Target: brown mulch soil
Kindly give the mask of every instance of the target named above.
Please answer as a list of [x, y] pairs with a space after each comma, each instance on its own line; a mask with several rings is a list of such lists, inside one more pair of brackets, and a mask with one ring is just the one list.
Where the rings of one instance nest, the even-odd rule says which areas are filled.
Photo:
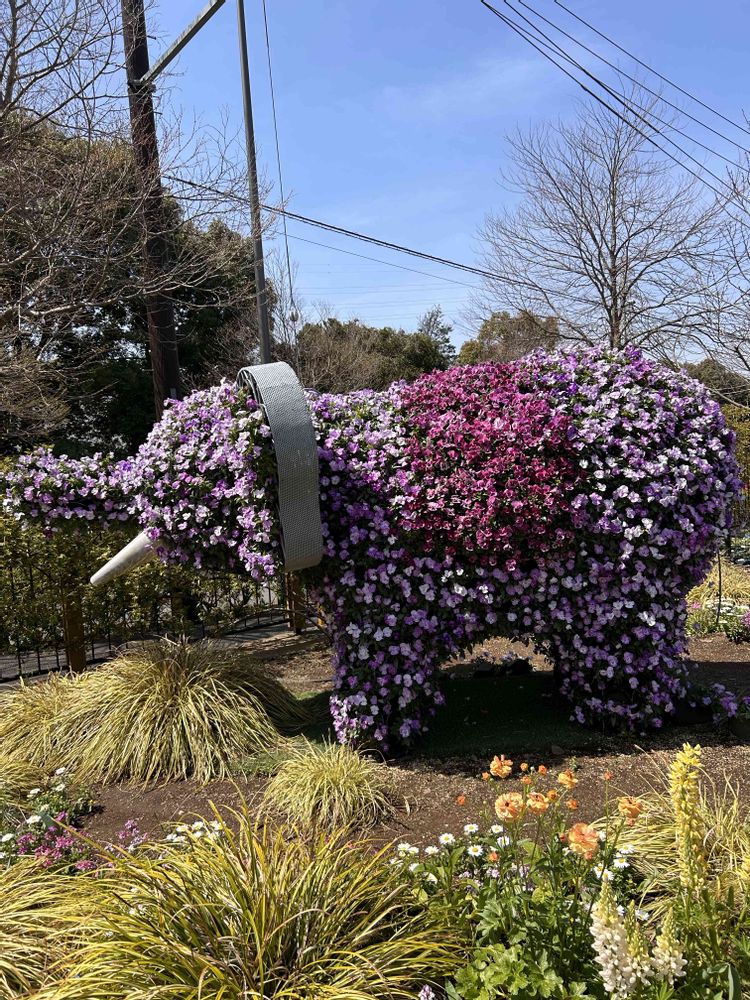
[[[745, 780], [750, 766], [750, 747], [706, 723], [645, 738], [603, 735], [599, 745], [571, 759], [565, 750], [552, 744], [539, 748], [539, 756], [529, 755], [530, 764], [546, 764], [552, 773], [573, 762], [579, 782], [575, 793], [580, 805], [575, 817], [590, 821], [603, 813], [605, 792], [641, 795], [660, 779], [676, 746], [688, 739], [703, 743], [705, 768], [714, 778], [723, 774], [745, 788], [750, 805], [750, 781]], [[399, 809], [395, 818], [371, 834], [378, 843], [398, 839], [426, 845], [444, 831], [459, 833], [464, 822], [492, 822], [492, 803], [500, 791], [520, 790], [518, 779], [488, 783], [479, 777], [489, 761], [471, 755], [439, 758], [413, 755], [390, 764], [398, 794]], [[243, 798], [251, 812], [257, 812], [266, 778], [240, 778], [234, 782], [220, 781], [202, 787], [191, 781], [176, 782], [145, 790], [124, 786], [108, 786], [92, 790], [100, 807], [86, 828], [97, 839], [110, 842], [128, 819], [137, 819], [142, 832], [158, 836], [169, 825], [200, 816], [211, 816], [211, 807], [237, 807]], [[315, 633], [298, 636], [287, 633], [246, 643], [283, 683], [300, 695], [330, 688], [329, 653], [321, 636]], [[694, 662], [693, 679], [702, 684], [722, 683], [736, 692], [750, 692], [750, 645], [733, 644], [720, 635], [691, 641], [690, 656]], [[549, 671], [549, 664], [522, 644], [499, 639], [489, 641], [468, 656], [446, 664], [443, 669], [454, 677], [471, 676], [485, 657], [496, 658], [509, 651], [531, 659], [535, 671]], [[606, 786], [601, 776], [606, 769], [615, 773], [610, 786]]]

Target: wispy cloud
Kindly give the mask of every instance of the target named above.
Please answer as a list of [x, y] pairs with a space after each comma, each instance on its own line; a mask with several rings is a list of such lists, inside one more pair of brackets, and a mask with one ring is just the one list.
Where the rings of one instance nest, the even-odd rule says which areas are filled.
[[413, 86], [387, 86], [382, 89], [379, 100], [381, 110], [401, 119], [442, 120], [459, 116], [461, 120], [487, 118], [517, 114], [520, 106], [527, 108], [539, 100], [549, 85], [549, 69], [540, 58], [483, 57], [465, 70]]

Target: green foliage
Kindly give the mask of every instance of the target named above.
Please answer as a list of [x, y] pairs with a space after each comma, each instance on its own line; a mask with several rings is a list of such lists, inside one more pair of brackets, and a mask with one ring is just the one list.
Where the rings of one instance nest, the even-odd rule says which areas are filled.
[[198, 624], [210, 629], [232, 621], [240, 613], [255, 609], [264, 599], [253, 582], [241, 576], [223, 575], [218, 582], [208, 573], [201, 573], [179, 566], [165, 566], [160, 560], [147, 563], [100, 589], [88, 586], [89, 577], [133, 537], [133, 526], [80, 526], [46, 535], [42, 526], [30, 522], [23, 526], [0, 513], [0, 653], [60, 647], [65, 643], [63, 605], [64, 599], [79, 599], [87, 640], [110, 638], [121, 643], [131, 638], [160, 632], [181, 633]]
[[470, 365], [486, 362], [507, 362], [519, 358], [540, 348], [546, 351], [553, 351], [559, 342], [558, 320], [554, 317], [542, 318], [528, 312], [521, 312], [515, 317], [506, 312], [493, 313], [483, 321], [475, 338], [465, 341], [460, 350], [458, 360], [460, 364]]
[[342, 836], [309, 840], [255, 827], [246, 813], [230, 816], [214, 837], [188, 835], [188, 844], [164, 847], [157, 857], [123, 855], [115, 859], [113, 872], [99, 881], [100, 904], [86, 923], [86, 939], [68, 960], [63, 978], [46, 996], [51, 1000], [157, 1000], [176, 997], [187, 1000], [412, 1000], [422, 983], [438, 980], [458, 966], [461, 953], [461, 936], [445, 922], [445, 914], [416, 905], [410, 888], [383, 856], [346, 842]]
[[69, 766], [83, 779], [101, 781], [129, 780], [146, 784], [192, 776], [202, 782], [231, 775], [234, 761], [280, 744], [283, 740], [273, 722], [287, 730], [297, 729], [306, 719], [304, 708], [244, 652], [210, 640], [193, 643], [163, 639], [133, 647], [99, 669], [74, 677], [58, 677], [8, 693], [0, 726], [0, 744], [7, 755], [19, 758], [27, 755], [48, 767]]
[[282, 814], [293, 824], [305, 829], [335, 830], [355, 826], [366, 829], [392, 814], [394, 798], [392, 783], [387, 767], [338, 744], [328, 744], [322, 747], [307, 743], [295, 748], [286, 761], [282, 762], [267, 787], [264, 801], [267, 808]]
[[344, 321], [331, 317], [318, 323], [305, 323], [298, 333], [294, 346], [278, 344], [275, 349], [279, 357], [292, 363], [305, 385], [323, 392], [340, 392], [368, 388], [379, 390], [400, 379], [412, 380], [422, 373], [449, 368], [455, 362], [455, 351], [450, 340], [451, 325], [444, 318], [440, 307], [435, 307], [423, 316], [416, 331], [409, 332], [391, 327], [376, 328], [367, 326], [356, 319]]

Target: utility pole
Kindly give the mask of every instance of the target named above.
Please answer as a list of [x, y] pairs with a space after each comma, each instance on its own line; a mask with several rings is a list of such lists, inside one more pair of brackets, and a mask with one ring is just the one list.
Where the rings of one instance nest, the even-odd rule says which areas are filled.
[[244, 114], [249, 189], [251, 208], [251, 224], [260, 352], [260, 363], [270, 363], [272, 359], [266, 283], [265, 278], [263, 245], [262, 240], [262, 224], [257, 173], [257, 164], [254, 134], [244, 0], [237, 0], [237, 13]]
[[144, 265], [146, 284], [146, 305], [156, 413], [157, 419], [161, 418], [165, 398], [181, 398], [182, 390], [176, 338], [174, 306], [170, 298], [162, 291], [170, 263], [165, 209], [161, 177], [151, 81], [143, 79], [149, 71], [149, 58], [144, 5], [143, 0], [121, 0], [122, 19], [134, 161], [141, 188], [144, 235]]

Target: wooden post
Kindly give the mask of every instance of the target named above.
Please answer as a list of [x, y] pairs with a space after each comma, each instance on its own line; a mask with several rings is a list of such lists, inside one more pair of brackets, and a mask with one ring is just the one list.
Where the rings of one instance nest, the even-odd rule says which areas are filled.
[[83, 672], [86, 668], [86, 650], [81, 593], [80, 587], [76, 586], [72, 589], [64, 591], [61, 595], [65, 649], [69, 670], [75, 673]]
[[304, 629], [306, 624], [306, 608], [305, 593], [297, 576], [290, 574], [286, 574], [286, 601], [289, 614], [289, 626], [296, 634], [300, 634]]

